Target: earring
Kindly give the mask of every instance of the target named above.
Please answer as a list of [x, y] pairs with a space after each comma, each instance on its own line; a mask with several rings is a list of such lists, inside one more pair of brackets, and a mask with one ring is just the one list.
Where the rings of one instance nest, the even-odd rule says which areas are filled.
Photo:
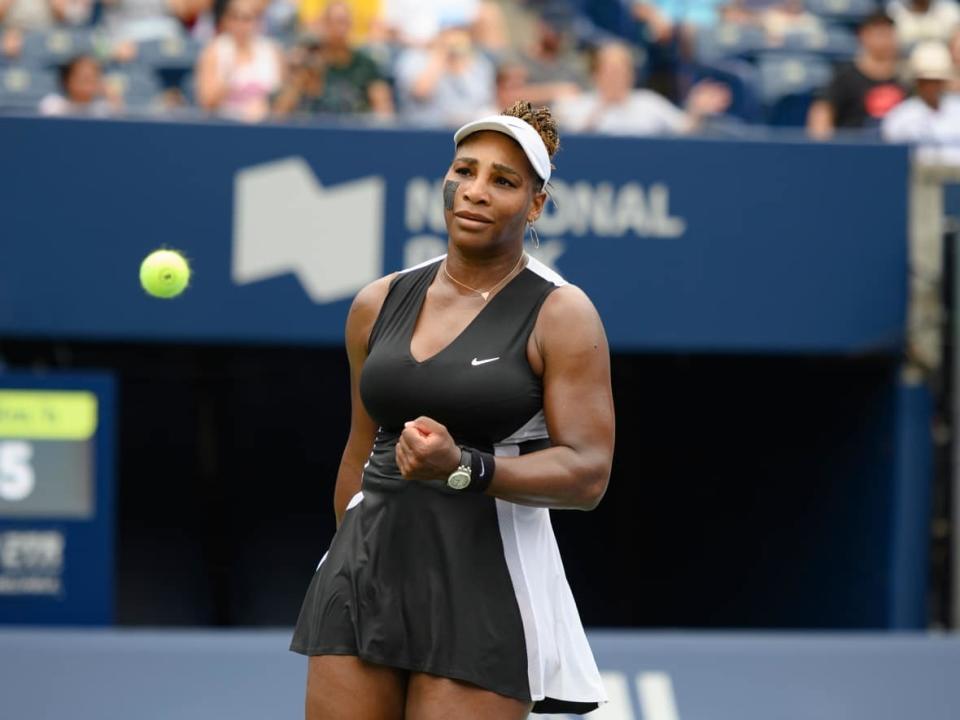
[[529, 230], [533, 244], [537, 249], [540, 246], [538, 233], [535, 227], [532, 222], [528, 222], [527, 226]]

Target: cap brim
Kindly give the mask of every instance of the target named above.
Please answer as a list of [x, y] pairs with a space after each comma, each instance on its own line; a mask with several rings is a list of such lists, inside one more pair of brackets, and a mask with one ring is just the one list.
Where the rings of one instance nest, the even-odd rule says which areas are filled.
[[[454, 142], [457, 146], [464, 139], [477, 132], [487, 130], [501, 133], [510, 137], [515, 140], [524, 152], [534, 171], [545, 183], [549, 180], [550, 174], [549, 156], [542, 158], [537, 158], [533, 149], [529, 147], [530, 137], [525, 137], [520, 129], [514, 127], [507, 122], [496, 118], [485, 118], [467, 124], [458, 129], [454, 135]], [[528, 125], [531, 133], [536, 134], [534, 129]], [[536, 135], [536, 140], [542, 144], [540, 137]], [[497, 116], [506, 118], [511, 116]]]

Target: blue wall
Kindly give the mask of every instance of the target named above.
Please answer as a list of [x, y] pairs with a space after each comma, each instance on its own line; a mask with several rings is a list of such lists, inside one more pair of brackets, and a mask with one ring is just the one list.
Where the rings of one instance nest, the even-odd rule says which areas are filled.
[[[905, 720], [955, 720], [960, 699], [956, 677], [960, 669], [960, 640], [920, 636], [828, 635], [819, 636], [593, 632], [589, 636], [611, 702], [598, 715], [607, 720]], [[0, 673], [4, 678], [3, 709], [7, 718], [71, 718], [75, 720], [180, 720], [294, 718], [302, 716], [306, 669], [305, 658], [286, 651], [290, 632], [90, 632], [0, 631]]]
[[[453, 152], [449, 134], [434, 132], [191, 125], [0, 118], [3, 261], [0, 265], [0, 335], [216, 341], [339, 343], [349, 298], [366, 280], [442, 251], [444, 239], [438, 183]], [[788, 352], [894, 351], [902, 344], [906, 294], [906, 149], [896, 147], [640, 140], [576, 137], [568, 139], [556, 160], [555, 200], [539, 224], [544, 258], [591, 294], [616, 349]], [[194, 285], [175, 303], [145, 298], [137, 283], [139, 261], [162, 244], [180, 248], [194, 261]]]

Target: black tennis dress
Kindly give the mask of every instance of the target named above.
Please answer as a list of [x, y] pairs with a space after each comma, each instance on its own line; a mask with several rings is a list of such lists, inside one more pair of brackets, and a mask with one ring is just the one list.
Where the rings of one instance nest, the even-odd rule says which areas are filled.
[[354, 655], [373, 663], [459, 679], [507, 696], [534, 702], [534, 713], [586, 713], [607, 699], [567, 582], [547, 509], [523, 506], [488, 496], [449, 490], [440, 484], [403, 480], [395, 463], [395, 445], [404, 423], [423, 414], [444, 424], [458, 444], [476, 447], [501, 456], [515, 456], [550, 446], [542, 406], [542, 383], [528, 365], [526, 347], [543, 301], [564, 279], [535, 259], [492, 298], [470, 324], [446, 348], [419, 363], [409, 352], [414, 326], [442, 257], [400, 273], [393, 281], [372, 331], [359, 387], [365, 408], [380, 427], [363, 473], [361, 490], [350, 500], [343, 521], [310, 582], [290, 648], [305, 655]]

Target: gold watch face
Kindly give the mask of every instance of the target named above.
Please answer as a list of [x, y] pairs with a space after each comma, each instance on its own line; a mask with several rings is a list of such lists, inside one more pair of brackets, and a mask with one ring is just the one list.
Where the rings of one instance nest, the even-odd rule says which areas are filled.
[[450, 488], [457, 490], [461, 490], [467, 487], [471, 481], [471, 474], [467, 471], [458, 469], [448, 477], [447, 484]]

